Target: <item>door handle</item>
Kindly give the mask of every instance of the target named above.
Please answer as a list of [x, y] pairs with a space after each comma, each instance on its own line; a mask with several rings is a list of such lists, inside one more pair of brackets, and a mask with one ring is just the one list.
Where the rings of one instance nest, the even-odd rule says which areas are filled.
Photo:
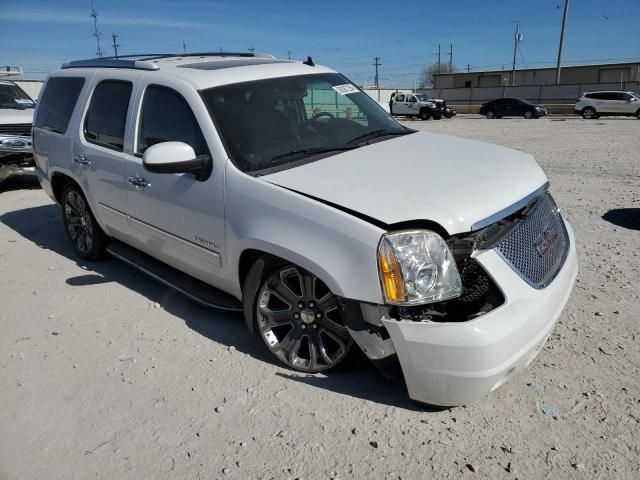
[[143, 178], [138, 175], [137, 174], [134, 178], [133, 176], [128, 177], [127, 182], [130, 184], [135, 186], [138, 191], [142, 190], [151, 186], [152, 185]]
[[80, 155], [73, 158], [74, 162], [79, 164], [83, 167], [87, 167], [91, 165], [91, 160], [90, 160], [83, 154]]

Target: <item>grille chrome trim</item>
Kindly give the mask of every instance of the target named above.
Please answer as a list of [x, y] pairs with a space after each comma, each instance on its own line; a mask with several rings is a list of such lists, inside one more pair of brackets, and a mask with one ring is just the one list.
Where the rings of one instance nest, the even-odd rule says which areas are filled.
[[494, 214], [484, 219], [477, 222], [471, 226], [471, 231], [479, 230], [492, 224], [516, 212], [527, 205], [529, 203], [536, 198], [542, 196], [548, 189], [551, 184], [547, 181], [546, 183], [534, 191], [517, 202]]
[[[539, 289], [545, 288], [553, 281], [564, 264], [570, 248], [569, 236], [563, 219], [553, 199], [549, 193], [544, 193], [532, 208], [525, 218], [520, 221], [508, 234], [497, 243], [494, 249], [503, 260], [528, 284], [534, 288]], [[539, 247], [541, 241], [547, 241], [548, 237], [554, 234], [558, 235], [550, 245], [546, 245], [543, 252]]]

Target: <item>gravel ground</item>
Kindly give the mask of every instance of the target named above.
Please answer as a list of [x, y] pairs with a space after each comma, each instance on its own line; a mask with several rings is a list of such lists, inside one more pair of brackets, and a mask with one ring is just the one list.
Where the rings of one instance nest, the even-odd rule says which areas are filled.
[[489, 120], [462, 116], [449, 120], [406, 123], [412, 127], [498, 143], [534, 154], [552, 181], [552, 191], [576, 230], [580, 263], [579, 280], [567, 308], [548, 343], [531, 367], [475, 405], [432, 412], [407, 400], [404, 384], [386, 384], [368, 364], [347, 372], [314, 376], [292, 373], [269, 360], [246, 331], [241, 317], [208, 311], [113, 260], [96, 263], [78, 261], [65, 237], [58, 209], [31, 180], [11, 181], [0, 188], [0, 379], [0, 479], [171, 478], [190, 479], [455, 478], [630, 478], [640, 478], [640, 363], [638, 319], [640, 252], [640, 121], [629, 119]]

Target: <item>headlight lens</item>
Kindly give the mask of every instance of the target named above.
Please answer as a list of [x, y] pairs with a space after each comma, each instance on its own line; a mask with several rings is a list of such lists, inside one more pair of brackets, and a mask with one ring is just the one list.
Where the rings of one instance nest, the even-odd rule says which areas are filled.
[[462, 286], [455, 262], [451, 253], [443, 239], [436, 233], [425, 230], [417, 230], [385, 234], [382, 238], [378, 250], [378, 262], [381, 281], [386, 301], [390, 303], [402, 305], [410, 305], [430, 303], [456, 297], [461, 294]]

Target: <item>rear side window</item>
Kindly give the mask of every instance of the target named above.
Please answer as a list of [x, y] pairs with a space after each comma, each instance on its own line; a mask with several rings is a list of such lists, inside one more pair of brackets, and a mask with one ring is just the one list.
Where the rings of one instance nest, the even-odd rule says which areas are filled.
[[148, 148], [156, 144], [169, 141], [178, 141], [191, 145], [197, 155], [209, 154], [207, 146], [200, 128], [190, 107], [180, 94], [169, 88], [152, 84], [146, 89], [143, 100], [138, 133], [138, 140], [137, 153], [142, 154]]
[[99, 83], [95, 89], [86, 115], [84, 127], [85, 140], [104, 147], [123, 152], [126, 119], [132, 88], [132, 83], [118, 80], [110, 80]]
[[85, 81], [84, 78], [70, 77], [55, 77], [49, 79], [39, 100], [38, 110], [35, 122], [35, 127], [56, 133], [62, 134], [66, 133], [70, 119]]
[[403, 94], [397, 94], [395, 97], [395, 101], [401, 102], [405, 101], [405, 95]]

